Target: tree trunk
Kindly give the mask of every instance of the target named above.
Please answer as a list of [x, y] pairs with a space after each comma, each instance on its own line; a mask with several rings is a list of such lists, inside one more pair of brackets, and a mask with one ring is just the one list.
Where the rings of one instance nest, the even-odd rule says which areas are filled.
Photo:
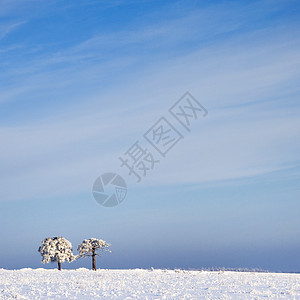
[[95, 251], [93, 248], [92, 253], [92, 267], [95, 272], [96, 270], [96, 260], [95, 255], [96, 257], [95, 252]]
[[61, 264], [62, 263], [58, 262], [58, 270], [61, 270]]

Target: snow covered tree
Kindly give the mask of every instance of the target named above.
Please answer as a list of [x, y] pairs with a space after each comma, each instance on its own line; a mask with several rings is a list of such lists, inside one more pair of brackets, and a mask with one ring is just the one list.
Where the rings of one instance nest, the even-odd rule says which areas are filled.
[[72, 250], [72, 246], [71, 242], [66, 239], [62, 237], [48, 237], [42, 241], [42, 245], [40, 246], [38, 250], [43, 258], [41, 263], [57, 262], [58, 264], [58, 270], [61, 270], [61, 263], [65, 262], [66, 261], [71, 262], [76, 259], [76, 257], [73, 253]]
[[96, 253], [96, 251], [107, 251], [112, 252], [108, 249], [111, 245], [110, 244], [103, 240], [94, 238], [90, 238], [92, 239], [85, 240], [78, 246], [79, 256], [82, 257], [91, 256], [92, 258], [92, 269], [96, 271], [96, 255], [101, 256], [100, 254]]

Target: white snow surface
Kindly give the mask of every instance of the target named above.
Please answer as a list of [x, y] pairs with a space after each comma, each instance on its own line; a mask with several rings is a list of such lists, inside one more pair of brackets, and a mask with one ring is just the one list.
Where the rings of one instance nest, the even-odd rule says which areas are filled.
[[74, 270], [62, 270], [30, 269], [10, 270], [0, 269], [0, 299], [95, 299], [99, 298], [108, 299], [264, 299], [268, 298], [285, 299], [300, 299], [300, 274], [265, 273], [245, 272], [217, 271], [152, 270], [135, 269], [131, 270], [112, 270], [102, 269], [95, 271], [82, 268]]

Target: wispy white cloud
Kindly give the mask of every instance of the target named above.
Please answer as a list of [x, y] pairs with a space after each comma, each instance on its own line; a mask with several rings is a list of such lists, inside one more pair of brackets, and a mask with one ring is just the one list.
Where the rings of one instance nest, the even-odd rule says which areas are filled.
[[[82, 192], [88, 193], [94, 180], [101, 172], [120, 169], [117, 157], [127, 150], [169, 107], [179, 97], [188, 90], [209, 110], [209, 114], [170, 154], [145, 180], [144, 184], [201, 184], [209, 182], [255, 176], [297, 165], [299, 149], [298, 118], [299, 106], [296, 102], [299, 81], [300, 45], [293, 37], [298, 29], [290, 27], [287, 35], [285, 27], [268, 28], [199, 44], [184, 51], [167, 55], [172, 47], [191, 39], [195, 34], [201, 41], [212, 32], [216, 35], [234, 30], [239, 26], [238, 22], [226, 23], [227, 27], [201, 30], [196, 26], [207, 13], [195, 12], [189, 16], [136, 30], [127, 29], [121, 32], [101, 34], [61, 51], [35, 56], [28, 62], [7, 72], [17, 80], [10, 85], [0, 87], [0, 101], [17, 105], [19, 101], [26, 102], [39, 97], [41, 107], [54, 96], [61, 96], [67, 103], [57, 103], [56, 115], [42, 120], [26, 118], [19, 126], [4, 126], [0, 129], [1, 143], [1, 200], [17, 200], [35, 197], [76, 194]], [[166, 51], [153, 60], [156, 46], [169, 45]], [[130, 47], [142, 44], [147, 51], [135, 51]], [[119, 170], [125, 174], [127, 170]]]
[[27, 21], [22, 21], [20, 22], [4, 24], [0, 24], [0, 40], [4, 38], [15, 30], [22, 25], [27, 23]]
[[[94, 179], [104, 171], [116, 171], [122, 174], [133, 187], [135, 178], [127, 177], [127, 170], [120, 168], [118, 159], [131, 145], [137, 139], [141, 139], [141, 135], [137, 127], [143, 127], [139, 119], [145, 119], [143, 131], [148, 129], [147, 124], [155, 121], [153, 113], [135, 117], [106, 112], [70, 120], [62, 120], [51, 123], [30, 126], [21, 128], [2, 129], [0, 134], [2, 139], [1, 148], [2, 157], [1, 188], [2, 200], [18, 200], [35, 197], [66, 196], [83, 192], [88, 195]], [[297, 114], [284, 116], [277, 113], [267, 116], [258, 113], [254, 106], [252, 109], [232, 109], [230, 113], [219, 111], [211, 111], [208, 117], [200, 121], [193, 132], [185, 137], [155, 169], [148, 176], [140, 186], [151, 185], [205, 184], [216, 181], [245, 178], [282, 170], [288, 166], [292, 166], [297, 162], [300, 145], [296, 142], [299, 138], [296, 128], [300, 126]]]

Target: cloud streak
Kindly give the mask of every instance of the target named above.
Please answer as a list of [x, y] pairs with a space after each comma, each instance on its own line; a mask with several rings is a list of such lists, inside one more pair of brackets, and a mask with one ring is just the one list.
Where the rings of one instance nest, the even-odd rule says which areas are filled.
[[[39, 55], [29, 56], [28, 61], [15, 68], [14, 61], [7, 70], [5, 82], [10, 82], [0, 88], [0, 101], [11, 115], [10, 119], [0, 127], [1, 145], [1, 200], [12, 201], [37, 197], [69, 195], [89, 192], [94, 179], [103, 171], [119, 169], [117, 157], [127, 150], [187, 89], [209, 110], [209, 114], [156, 169], [145, 180], [145, 185], [205, 184], [225, 180], [252, 177], [297, 166], [299, 149], [298, 119], [299, 105], [296, 100], [299, 93], [300, 45], [294, 37], [298, 31], [292, 24], [287, 28], [278, 24], [274, 27], [239, 32], [241, 19], [227, 23], [226, 18], [232, 15], [229, 10], [222, 14], [222, 6], [217, 6], [213, 15], [219, 18], [225, 15], [224, 26], [216, 26], [204, 16], [212, 14], [213, 6], [207, 10], [190, 12], [184, 17], [176, 15], [171, 20], [162, 20], [156, 25], [146, 23], [138, 30], [128, 29], [112, 33], [99, 33], [72, 46], [56, 51], [43, 52]], [[185, 43], [192, 43], [181, 51], [171, 51]], [[31, 111], [26, 111], [26, 105], [31, 107]], [[31, 116], [36, 109], [36, 117]], [[140, 51], [135, 51], [138, 44]], [[119, 170], [125, 174], [127, 170]], [[47, 113], [48, 107], [52, 114]]]
[[1, 24], [0, 27], [0, 41], [10, 34], [19, 27], [27, 23], [27, 21], [22, 21], [20, 22], [8, 24]]

